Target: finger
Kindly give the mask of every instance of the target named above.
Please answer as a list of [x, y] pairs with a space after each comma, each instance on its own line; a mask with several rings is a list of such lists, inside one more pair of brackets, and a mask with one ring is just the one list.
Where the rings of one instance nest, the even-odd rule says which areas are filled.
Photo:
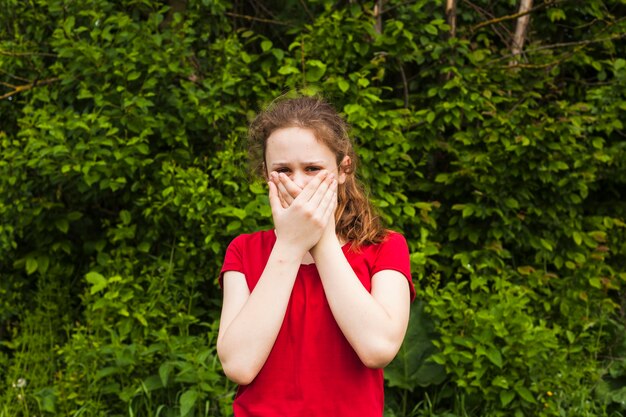
[[323, 213], [323, 217], [326, 221], [331, 214], [333, 214], [337, 204], [337, 181], [333, 180], [327, 191], [320, 202], [318, 209]]
[[320, 186], [330, 173], [326, 170], [322, 170], [305, 186], [300, 194], [296, 198], [296, 200], [302, 200], [307, 203], [311, 198], [317, 191]]
[[326, 209], [326, 211], [323, 218], [325, 222], [333, 222], [333, 226], [337, 226], [336, 225], [335, 213], [337, 205], [338, 204], [336, 196], [336, 192], [334, 193], [335, 197], [333, 198], [332, 198], [331, 202]]
[[280, 181], [276, 183], [279, 193], [279, 195], [283, 201], [284, 200], [287, 204], [287, 206], [291, 205], [292, 201], [293, 203], [294, 198], [287, 189], [282, 181], [278, 180]]
[[334, 182], [335, 176], [331, 172], [326, 178], [319, 186], [307, 204], [314, 208], [316, 208], [320, 205], [327, 194], [332, 193], [330, 189]]
[[290, 196], [292, 200], [294, 199], [301, 193], [302, 189], [293, 181], [292, 181], [286, 174], [279, 175], [280, 182], [283, 186], [286, 191]]
[[280, 190], [278, 186], [278, 194], [282, 207], [283, 208], [285, 209], [289, 207], [291, 205], [285, 199], [282, 192]]
[[278, 213], [279, 209], [282, 207], [280, 199], [278, 195], [278, 191], [276, 185], [271, 181], [268, 182], [269, 192], [269, 201], [272, 213], [274, 214]]
[[278, 179], [278, 173], [274, 171], [272, 171], [269, 175], [269, 182], [273, 182], [277, 189], [277, 194], [279, 198], [282, 208], [286, 209], [289, 205], [284, 199], [281, 194], [282, 194], [279, 188], [280, 183]]

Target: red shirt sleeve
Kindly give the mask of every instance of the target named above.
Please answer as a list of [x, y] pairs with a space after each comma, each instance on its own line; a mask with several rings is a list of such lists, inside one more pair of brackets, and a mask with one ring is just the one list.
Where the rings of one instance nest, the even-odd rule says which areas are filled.
[[226, 251], [224, 262], [220, 273], [219, 280], [220, 287], [224, 288], [223, 287], [223, 277], [225, 272], [231, 271], [244, 272], [243, 259], [242, 252], [243, 240], [245, 237], [245, 235], [240, 235], [231, 241]]
[[410, 268], [409, 250], [406, 240], [403, 235], [395, 232], [390, 232], [383, 242], [379, 244], [379, 249], [376, 255], [371, 272], [372, 276], [378, 272], [384, 270], [392, 270], [397, 271], [405, 276], [409, 284], [411, 297], [412, 302], [415, 297], [415, 289], [412, 280]]

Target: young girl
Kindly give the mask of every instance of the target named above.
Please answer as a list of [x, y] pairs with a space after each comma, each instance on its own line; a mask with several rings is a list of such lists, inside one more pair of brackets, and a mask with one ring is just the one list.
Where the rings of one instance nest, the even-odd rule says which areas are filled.
[[414, 295], [409, 266], [409, 253], [405, 239], [400, 234], [383, 229], [355, 176], [355, 156], [347, 131], [347, 125], [331, 106], [319, 98], [302, 97], [275, 101], [251, 124], [250, 137], [253, 154], [259, 158], [259, 171], [268, 180], [269, 198], [275, 229], [237, 236], [228, 247], [221, 275], [224, 296], [217, 348], [226, 375], [240, 386], [234, 401], [235, 417], [301, 416], [314, 417], [342, 416], [381, 417], [383, 413], [383, 367], [391, 361], [400, 347], [407, 328], [410, 302]]

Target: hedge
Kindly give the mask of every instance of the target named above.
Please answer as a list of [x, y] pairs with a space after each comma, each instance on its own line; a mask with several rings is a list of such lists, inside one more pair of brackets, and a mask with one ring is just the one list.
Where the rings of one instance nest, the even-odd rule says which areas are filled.
[[[409, 242], [414, 281], [418, 291], [406, 340], [396, 360], [386, 370], [386, 416], [620, 416], [626, 411], [626, 296], [626, 117], [625, 2], [616, 0], [544, 1], [521, 13], [516, 0], [338, 2], [323, 0], [306, 2], [103, 0], [0, 0], [0, 416], [60, 415], [75, 416], [230, 416], [235, 386], [224, 378], [215, 350], [221, 296], [216, 277], [228, 242], [237, 234], [272, 226], [265, 185], [246, 167], [246, 127], [255, 113], [274, 98], [289, 91], [327, 96], [350, 122], [360, 158], [360, 174], [388, 227], [403, 232]], [[520, 53], [514, 34], [524, 16], [530, 21]]]

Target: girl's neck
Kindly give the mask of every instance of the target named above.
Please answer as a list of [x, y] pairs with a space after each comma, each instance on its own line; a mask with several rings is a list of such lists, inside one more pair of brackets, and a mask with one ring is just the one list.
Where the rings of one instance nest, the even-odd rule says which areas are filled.
[[310, 252], [306, 252], [306, 253], [302, 259], [301, 262], [302, 265], [305, 265], [314, 264], [314, 260]]

